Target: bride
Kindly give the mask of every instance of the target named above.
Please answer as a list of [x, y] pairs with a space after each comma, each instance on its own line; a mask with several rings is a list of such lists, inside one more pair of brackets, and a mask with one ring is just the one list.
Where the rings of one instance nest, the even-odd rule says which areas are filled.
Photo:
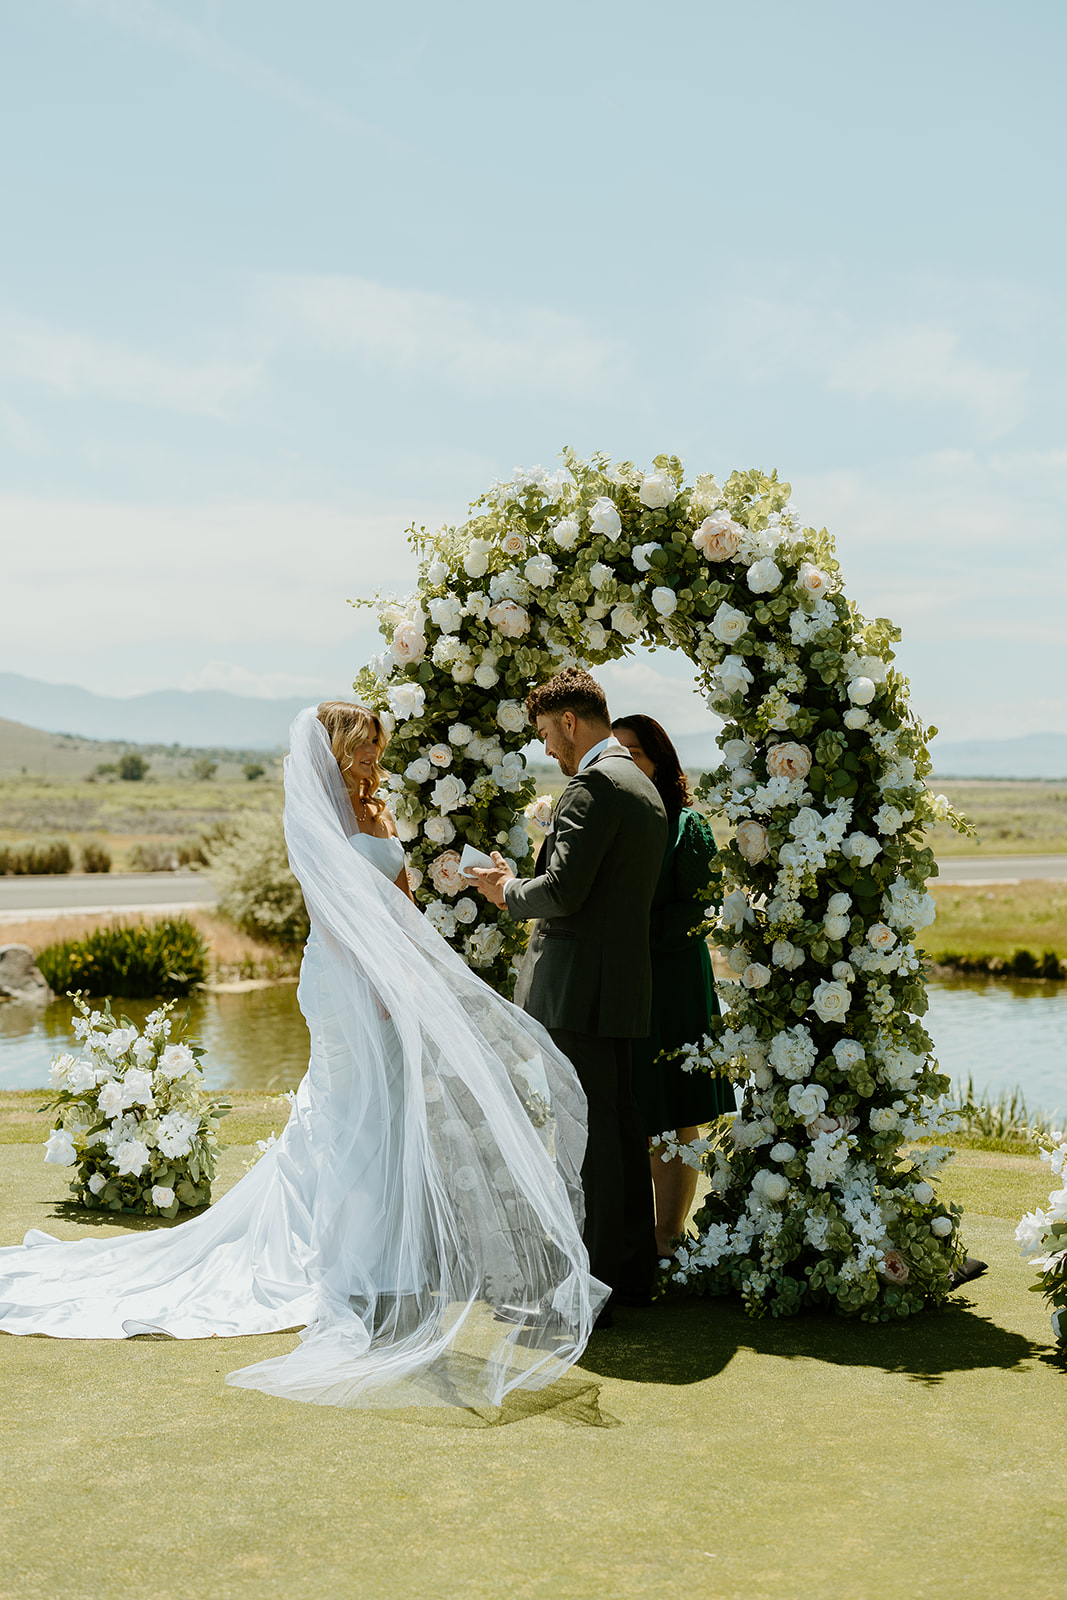
[[285, 1130], [241, 1182], [198, 1218], [133, 1237], [64, 1243], [33, 1229], [22, 1245], [0, 1250], [0, 1331], [74, 1338], [239, 1336], [304, 1328], [294, 1351], [229, 1374], [228, 1383], [302, 1401], [332, 1405], [499, 1404], [510, 1389], [545, 1387], [579, 1358], [607, 1291], [590, 1273], [581, 1235], [585, 1101], [572, 1069], [541, 1026], [478, 979], [412, 904], [394, 819], [376, 795], [385, 736], [375, 715], [362, 707], [332, 701], [300, 713], [293, 725], [285, 773], [285, 833], [312, 922], [297, 995], [311, 1035], [311, 1059]]

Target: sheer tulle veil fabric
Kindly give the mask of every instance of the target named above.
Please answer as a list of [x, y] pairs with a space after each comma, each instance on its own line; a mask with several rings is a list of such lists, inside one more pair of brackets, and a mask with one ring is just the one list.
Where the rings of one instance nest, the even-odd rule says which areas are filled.
[[0, 1330], [72, 1337], [121, 1337], [150, 1331], [184, 1338], [304, 1329], [294, 1351], [230, 1374], [229, 1383], [308, 1402], [339, 1405], [498, 1404], [515, 1387], [540, 1388], [559, 1378], [580, 1355], [607, 1290], [590, 1275], [581, 1233], [585, 1100], [572, 1068], [539, 1024], [495, 993], [471, 971], [402, 893], [350, 840], [359, 830], [326, 734], [312, 707], [294, 721], [285, 778], [287, 845], [312, 920], [298, 996], [311, 1033], [310, 1063], [284, 1132], [245, 1178], [204, 1214], [175, 1228], [124, 1239], [60, 1243], [34, 1231], [22, 1246], [0, 1251]]

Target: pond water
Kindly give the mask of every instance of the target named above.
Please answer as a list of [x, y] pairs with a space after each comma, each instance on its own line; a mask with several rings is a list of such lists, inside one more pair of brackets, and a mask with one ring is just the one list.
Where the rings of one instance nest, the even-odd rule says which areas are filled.
[[[931, 982], [927, 1023], [943, 1070], [958, 1084], [972, 1076], [976, 1090], [997, 1095], [1020, 1087], [1030, 1108], [1067, 1113], [1067, 985], [975, 979]], [[175, 1018], [190, 1013], [189, 1036], [206, 1048], [205, 1077], [209, 1087], [277, 1092], [296, 1086], [307, 1066], [308, 1032], [297, 1004], [295, 984], [235, 993], [201, 994], [175, 1007]], [[0, 1088], [39, 1088], [47, 1082], [48, 1063], [59, 1050], [76, 1048], [71, 1031], [71, 1002], [60, 1000], [41, 1010], [6, 1002], [0, 1005]], [[152, 1007], [153, 1002], [125, 1001], [120, 1008], [138, 1023]]]

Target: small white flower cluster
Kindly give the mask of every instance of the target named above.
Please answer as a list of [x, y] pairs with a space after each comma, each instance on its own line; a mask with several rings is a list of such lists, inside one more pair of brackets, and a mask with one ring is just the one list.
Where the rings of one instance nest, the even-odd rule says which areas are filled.
[[1035, 1135], [1042, 1161], [1049, 1165], [1050, 1172], [1060, 1180], [1060, 1185], [1051, 1191], [1047, 1208], [1036, 1207], [1033, 1212], [1024, 1214], [1016, 1228], [1015, 1237], [1021, 1253], [1037, 1269], [1046, 1301], [1052, 1308], [1052, 1330], [1056, 1339], [1067, 1344], [1067, 1136], [1060, 1130], [1047, 1135]]
[[229, 1107], [203, 1090], [199, 1052], [182, 1042], [170, 1042], [170, 1004], [148, 1015], [140, 1031], [128, 1022], [117, 1023], [109, 1010], [91, 1012], [80, 998], [72, 1030], [83, 1045], [80, 1057], [64, 1051], [52, 1063], [48, 1078], [58, 1119], [45, 1147], [45, 1162], [79, 1169], [70, 1189], [85, 1206], [175, 1216], [181, 1207], [207, 1204], [215, 1168], [218, 1120]]

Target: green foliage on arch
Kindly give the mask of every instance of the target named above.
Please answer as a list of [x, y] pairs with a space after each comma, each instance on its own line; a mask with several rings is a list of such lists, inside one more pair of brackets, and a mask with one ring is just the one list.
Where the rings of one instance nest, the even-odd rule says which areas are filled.
[[813, 1303], [869, 1318], [903, 1317], [944, 1296], [959, 1244], [956, 1214], [938, 1202], [931, 1180], [944, 1153], [908, 1149], [938, 1126], [937, 1103], [947, 1089], [921, 1021], [927, 1002], [914, 937], [934, 916], [925, 881], [934, 869], [923, 831], [936, 816], [964, 823], [927, 790], [926, 732], [909, 710], [907, 683], [892, 666], [897, 630], [885, 619], [867, 622], [845, 597], [830, 535], [802, 526], [776, 473], [734, 473], [722, 487], [708, 474], [687, 486], [679, 459], [660, 455], [647, 472], [597, 456], [586, 463], [568, 452], [560, 471], [530, 470], [489, 488], [464, 526], [413, 536], [421, 558], [417, 593], [405, 601], [378, 603], [387, 650], [359, 674], [355, 690], [389, 719], [391, 798], [426, 914], [489, 980], [506, 987], [526, 934], [465, 888], [456, 868], [460, 845], [502, 849], [522, 872], [531, 864], [522, 811], [534, 794], [520, 752], [531, 736], [522, 704], [530, 687], [573, 661], [593, 667], [643, 644], [674, 646], [689, 656], [710, 705], [725, 722], [722, 765], [703, 778], [700, 791], [735, 827], [721, 858], [722, 915], [712, 929], [735, 974], [721, 1036], [692, 1043], [693, 1069], [727, 1071], [746, 1087], [729, 1148], [708, 1150], [711, 1194], [698, 1219], [701, 1237], [680, 1251], [672, 1275], [687, 1292], [740, 1291], [753, 1314], [786, 1314]]

